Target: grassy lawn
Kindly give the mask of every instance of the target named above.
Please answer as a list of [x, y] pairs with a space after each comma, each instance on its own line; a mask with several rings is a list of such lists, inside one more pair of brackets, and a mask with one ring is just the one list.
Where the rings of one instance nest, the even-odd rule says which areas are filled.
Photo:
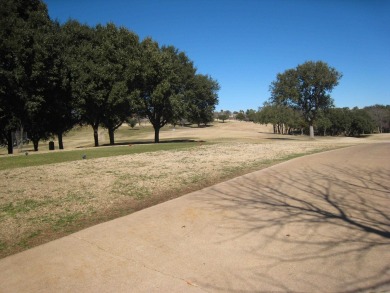
[[116, 132], [116, 146], [104, 146], [108, 141], [108, 134], [102, 130], [99, 135], [101, 147], [92, 147], [92, 130], [87, 127], [74, 129], [65, 137], [65, 151], [47, 151], [46, 144], [40, 144], [40, 152], [31, 152], [27, 155], [21, 154], [0, 156], [0, 228], [0, 258], [58, 238], [99, 223], [116, 218], [237, 176], [303, 155], [346, 146], [352, 143], [339, 143], [335, 140], [312, 141], [299, 137], [276, 136], [267, 132], [267, 128], [251, 123], [217, 123], [212, 127], [205, 128], [189, 127], [165, 127], [161, 134], [161, 144], [153, 144], [153, 129], [148, 125], [136, 126], [138, 128], [122, 127]]
[[37, 166], [49, 164], [73, 161], [82, 160], [84, 155], [88, 159], [92, 159], [115, 156], [127, 155], [140, 153], [172, 150], [180, 149], [192, 147], [199, 143], [193, 142], [163, 142], [158, 144], [136, 144], [121, 146], [106, 146], [94, 148], [81, 149], [69, 151], [60, 151], [45, 153], [34, 153], [27, 155], [23, 155], [4, 157], [0, 157], [0, 170], [32, 166]]
[[[142, 123], [132, 128], [125, 126], [119, 128], [115, 133], [115, 145], [112, 146], [108, 145], [108, 135], [106, 129], [100, 129], [99, 138], [100, 147], [93, 147], [93, 134], [92, 130], [89, 126], [77, 127], [70, 131], [64, 138], [65, 150], [57, 150], [57, 143], [55, 140], [56, 150], [48, 152], [48, 141], [43, 141], [39, 143], [39, 152], [32, 151], [32, 144], [25, 145], [21, 151], [17, 149], [14, 150], [14, 155], [8, 156], [5, 148], [0, 150], [0, 166], [0, 170], [32, 166], [36, 166], [82, 160], [84, 156], [88, 159], [92, 159], [134, 154], [148, 152], [164, 151], [187, 148], [197, 145], [196, 141], [190, 138], [184, 137], [178, 137], [174, 139], [160, 139], [160, 144], [153, 144], [154, 129], [149, 123]], [[172, 126], [165, 126], [160, 131], [160, 135], [172, 130]]]

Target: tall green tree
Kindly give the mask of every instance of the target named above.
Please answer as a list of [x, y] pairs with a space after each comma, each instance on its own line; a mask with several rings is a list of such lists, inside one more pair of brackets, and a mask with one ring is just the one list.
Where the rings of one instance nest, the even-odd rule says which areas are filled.
[[136, 75], [137, 65], [135, 60], [138, 55], [138, 36], [123, 28], [119, 29], [113, 24], [107, 24], [106, 26], [98, 25], [94, 28], [81, 24], [76, 21], [69, 21], [63, 26], [67, 37], [67, 57], [71, 72], [71, 81], [72, 93], [76, 100], [77, 109], [82, 121], [93, 128], [94, 142], [95, 147], [99, 145], [98, 130], [101, 125], [109, 130], [110, 143], [114, 145], [114, 132], [130, 114], [130, 106], [131, 94], [128, 90], [133, 91], [135, 86], [134, 76]]
[[168, 123], [171, 123], [178, 118], [175, 114], [178, 110], [176, 106], [180, 101], [184, 102], [185, 94], [195, 73], [195, 69], [192, 62], [183, 52], [180, 52], [172, 46], [164, 46], [160, 48], [158, 43], [147, 37], [141, 44], [141, 70], [139, 76], [137, 77], [140, 93], [136, 100], [137, 112], [142, 116], [147, 116], [154, 128], [155, 135], [154, 138], [155, 143], [159, 143], [159, 137], [160, 129]]
[[363, 109], [361, 109], [355, 108], [351, 110], [352, 121], [351, 126], [351, 135], [355, 136], [359, 136], [363, 134], [368, 134], [372, 133], [375, 127], [375, 124], [368, 112]]
[[[320, 119], [318, 119], [317, 127], [324, 132], [328, 131], [332, 135], [359, 136], [363, 134], [367, 134], [372, 133], [376, 126], [375, 122], [366, 110], [367, 109], [363, 109], [353, 108], [352, 110], [348, 108], [334, 108], [326, 112], [320, 114]], [[326, 124], [327, 130], [324, 130], [324, 123]]]
[[110, 144], [114, 145], [114, 133], [122, 124], [134, 111], [134, 104], [133, 100], [140, 94], [137, 88], [136, 77], [139, 73], [140, 67], [140, 56], [139, 37], [134, 33], [129, 31], [125, 28], [118, 28], [111, 23], [106, 26], [96, 26], [96, 33], [102, 41], [101, 46], [99, 63], [107, 70], [104, 75], [110, 78], [106, 79], [107, 89], [105, 103], [101, 125], [107, 129], [109, 134]]
[[11, 132], [17, 129], [27, 129], [30, 135], [33, 139], [36, 151], [39, 139], [47, 137], [47, 132], [43, 131], [45, 119], [42, 115], [46, 113], [45, 105], [50, 81], [51, 55], [51, 49], [52, 43], [50, 43], [52, 23], [48, 15], [47, 8], [43, 2], [38, 0], [18, 0], [14, 1], [4, 0], [0, 6], [1, 23], [0, 36], [0, 78], [1, 82], [0, 91], [0, 114], [2, 122], [1, 126], [2, 132], [6, 132], [6, 138], [8, 146], [8, 152], [12, 154], [12, 137]]
[[49, 105], [49, 100], [52, 93], [51, 88], [55, 82], [53, 79], [54, 76], [57, 45], [53, 23], [49, 18], [47, 11], [45, 6], [39, 13], [32, 15], [27, 31], [30, 37], [31, 45], [30, 58], [29, 56], [30, 64], [24, 65], [25, 95], [24, 114], [21, 118], [24, 129], [33, 143], [35, 151], [38, 151], [38, 144], [41, 139], [45, 140], [49, 138], [50, 134], [49, 127], [50, 123], [48, 116], [50, 112]]
[[33, 60], [33, 53], [34, 37], [31, 23], [41, 18], [38, 16], [47, 14], [45, 5], [41, 1], [3, 0], [0, 6], [0, 135], [2, 139], [7, 145], [9, 154], [13, 153], [13, 149], [12, 132], [18, 129], [22, 126], [22, 120], [25, 115], [25, 104], [28, 94], [28, 76], [32, 74]]
[[244, 121], [246, 118], [245, 112], [242, 110], [238, 111], [240, 112], [236, 112], [236, 114], [235, 118], [240, 121]]
[[372, 105], [374, 106], [365, 107], [364, 109], [371, 117], [376, 125], [377, 128], [379, 133], [388, 132], [390, 132], [390, 105]]
[[263, 106], [264, 107], [261, 107], [257, 113], [255, 121], [258, 123], [263, 124], [272, 124], [274, 133], [280, 133], [280, 127], [278, 127], [279, 119], [279, 112], [277, 106], [271, 103], [267, 102], [265, 102]]
[[66, 55], [67, 63], [71, 71], [71, 82], [72, 94], [75, 99], [76, 110], [79, 114], [82, 122], [91, 126], [93, 130], [94, 143], [95, 147], [99, 145], [98, 130], [102, 120], [105, 103], [105, 98], [106, 84], [100, 78], [104, 69], [98, 64], [99, 48], [99, 40], [94, 29], [86, 25], [81, 24], [77, 21], [71, 20], [63, 25], [66, 38], [65, 42], [67, 43]]
[[247, 109], [245, 113], [246, 117], [248, 120], [249, 121], [253, 121], [251, 122], [255, 121], [256, 117], [256, 110], [252, 109]]
[[67, 37], [63, 28], [58, 22], [53, 22], [52, 35], [51, 39], [52, 43], [51, 60], [52, 64], [50, 72], [50, 77], [49, 90], [47, 96], [47, 113], [45, 116], [49, 123], [48, 129], [51, 136], [57, 136], [58, 140], [59, 149], [64, 149], [63, 136], [69, 131], [78, 123], [80, 122], [80, 117], [78, 112], [76, 109], [76, 102], [72, 94], [71, 81], [71, 72], [66, 53], [67, 45]]
[[331, 129], [331, 134], [332, 136], [344, 134], [345, 136], [349, 136], [351, 131], [352, 117], [349, 108], [332, 108], [334, 109], [330, 109], [327, 115], [332, 124]]
[[208, 75], [196, 74], [192, 83], [189, 89], [186, 94], [187, 112], [187, 117], [188, 121], [192, 123], [196, 123], [198, 127], [202, 124], [206, 124], [213, 121], [213, 115], [215, 107], [218, 103], [218, 91], [220, 88], [218, 82], [214, 80]]
[[225, 123], [225, 120], [229, 119], [230, 115], [229, 112], [231, 112], [227, 110], [227, 111], [222, 110], [218, 113], [217, 118], [220, 120], [222, 120], [222, 123]]
[[293, 69], [289, 69], [282, 73], [278, 73], [276, 80], [270, 85], [271, 97], [271, 101], [278, 104], [284, 104], [292, 107], [301, 110], [305, 120], [308, 124], [310, 129], [310, 138], [314, 137], [314, 126], [319, 110], [325, 110], [333, 107], [333, 100], [330, 95], [334, 87], [338, 85], [339, 81], [342, 76], [335, 68], [331, 67], [326, 63], [321, 61], [314, 62], [309, 60]]
[[255, 122], [263, 124], [272, 124], [273, 126], [274, 133], [281, 134], [289, 134], [294, 129], [302, 129], [302, 119], [300, 114], [298, 110], [293, 109], [284, 105], [266, 102], [262, 108], [258, 110]]
[[326, 136], [328, 131], [329, 131], [332, 126], [332, 122], [329, 117], [328, 113], [324, 112], [325, 111], [320, 111], [318, 114], [316, 124], [317, 131], [323, 134], [323, 136]]

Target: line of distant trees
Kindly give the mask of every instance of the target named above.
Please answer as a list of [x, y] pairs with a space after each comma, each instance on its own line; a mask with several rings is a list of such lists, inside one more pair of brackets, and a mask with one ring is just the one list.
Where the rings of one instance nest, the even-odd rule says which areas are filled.
[[[335, 136], [343, 135], [348, 136], [359, 136], [364, 134], [377, 133], [390, 133], [390, 105], [374, 105], [360, 109], [356, 107], [351, 109], [349, 108], [331, 108], [324, 111], [319, 111], [318, 116], [314, 125], [314, 129], [317, 135], [328, 136], [326, 135]], [[274, 133], [283, 134], [303, 133], [308, 134], [309, 130], [299, 110], [289, 107], [266, 102], [257, 112], [254, 121], [263, 124], [273, 124]]]
[[[360, 109], [356, 107], [352, 108], [331, 108], [325, 111], [319, 111], [317, 120], [314, 125], [315, 135], [326, 136], [357, 136], [374, 133], [390, 133], [390, 105], [380, 105], [378, 104]], [[228, 110], [223, 110], [214, 113], [214, 118], [224, 121], [230, 119], [241, 121], [245, 121], [263, 124], [271, 124], [275, 134], [309, 134], [309, 128], [302, 115], [301, 111], [287, 106], [279, 105], [267, 102], [257, 110], [252, 109], [242, 110], [232, 112]]]
[[[253, 113], [251, 118], [247, 115], [250, 120], [264, 124], [272, 124], [274, 129], [274, 133], [285, 134], [289, 134], [298, 132], [303, 133], [307, 131], [312, 139], [316, 131], [318, 135], [335, 135], [358, 136], [371, 133], [375, 131], [380, 132], [389, 132], [390, 110], [390, 106], [376, 105], [362, 109], [356, 108], [351, 109], [347, 108], [334, 108], [334, 101], [330, 95], [332, 91], [338, 84], [343, 74], [323, 61], [308, 61], [295, 67], [286, 70], [282, 73], [278, 73], [275, 80], [271, 83], [270, 88], [271, 95], [269, 99], [258, 112], [255, 116]], [[245, 118], [244, 112], [242, 111], [235, 116], [240, 120]]]
[[0, 7], [0, 144], [7, 145], [9, 154], [13, 152], [12, 135], [15, 131], [26, 132], [34, 145], [34, 150], [38, 150], [39, 141], [57, 136], [60, 150], [63, 146], [63, 136], [76, 125], [89, 125], [93, 128], [94, 144], [99, 145], [98, 130], [100, 126], [108, 129], [110, 144], [114, 144], [114, 134], [116, 129], [131, 116], [148, 117], [155, 130], [155, 142], [159, 143], [159, 130], [168, 123], [175, 124], [184, 119], [191, 123], [206, 124], [212, 121], [215, 107], [218, 103], [219, 83], [208, 75], [198, 74], [193, 63], [184, 52], [180, 51], [173, 46], [161, 46], [149, 37], [141, 41], [136, 34], [123, 27], [117, 27], [113, 24], [89, 26], [72, 19], [62, 25], [50, 19], [46, 4], [40, 0], [3, 0]]

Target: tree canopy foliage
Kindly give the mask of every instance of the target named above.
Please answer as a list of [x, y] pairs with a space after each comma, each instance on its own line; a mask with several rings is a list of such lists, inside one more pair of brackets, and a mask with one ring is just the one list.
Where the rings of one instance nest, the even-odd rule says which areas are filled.
[[140, 94], [136, 99], [136, 106], [141, 114], [148, 117], [155, 130], [155, 142], [159, 142], [159, 132], [162, 127], [171, 122], [178, 116], [174, 114], [184, 114], [184, 110], [180, 107], [184, 102], [183, 98], [189, 88], [190, 80], [194, 78], [195, 72], [192, 61], [182, 52], [180, 52], [172, 46], [166, 46], [160, 47], [158, 43], [147, 37], [141, 44], [141, 70], [138, 79], [139, 88], [141, 89]]
[[209, 76], [200, 74], [197, 74], [192, 81], [191, 89], [187, 92], [186, 97], [186, 102], [188, 110], [187, 113], [187, 120], [198, 125], [202, 124], [206, 125], [214, 120], [213, 113], [215, 106], [214, 106], [218, 101], [218, 97], [217, 93], [219, 89], [219, 84], [215, 81]]
[[8, 151], [12, 153], [12, 138], [11, 133], [14, 128], [26, 129], [30, 132], [34, 147], [37, 151], [39, 138], [48, 138], [48, 127], [49, 121], [41, 119], [42, 115], [46, 114], [46, 97], [52, 84], [52, 78], [55, 67], [55, 54], [53, 32], [53, 24], [49, 18], [46, 6], [40, 1], [16, 0], [18, 1], [7, 0], [2, 2], [0, 9], [1, 22], [0, 27], [0, 105], [1, 133], [8, 146]]
[[330, 97], [330, 93], [336, 85], [337, 86], [342, 75], [336, 69], [321, 61], [314, 62], [309, 60], [293, 69], [289, 69], [282, 73], [278, 73], [276, 80], [270, 85], [271, 97], [272, 103], [285, 105], [300, 110], [305, 120], [308, 124], [310, 128], [310, 136], [313, 137], [314, 133], [313, 127], [318, 115], [319, 111], [328, 109], [333, 106], [333, 99]]
[[62, 136], [76, 124], [89, 124], [93, 129], [95, 147], [99, 145], [98, 134], [99, 126], [108, 129], [110, 144], [114, 144], [114, 131], [131, 116], [148, 117], [155, 130], [155, 142], [159, 142], [159, 131], [164, 125], [186, 119], [199, 125], [209, 123], [218, 100], [219, 84], [209, 76], [199, 74], [188, 56], [173, 46], [161, 46], [150, 38], [140, 41], [136, 34], [123, 27], [117, 27], [111, 23], [104, 25], [99, 24], [93, 27], [71, 20], [62, 25], [50, 19], [45, 3], [40, 0], [3, 0], [0, 9], [0, 144], [8, 144], [8, 152], [13, 153], [13, 131], [26, 130], [37, 151], [39, 140], [57, 136], [62, 149]]

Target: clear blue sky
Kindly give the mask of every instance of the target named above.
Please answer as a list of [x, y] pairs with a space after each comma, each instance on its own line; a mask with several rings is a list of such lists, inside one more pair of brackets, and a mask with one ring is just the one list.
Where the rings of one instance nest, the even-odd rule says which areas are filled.
[[217, 110], [237, 110], [256, 109], [270, 97], [269, 86], [278, 73], [309, 60], [315, 61], [322, 60], [343, 73], [343, 77], [332, 93], [337, 107], [362, 107], [375, 104], [390, 104], [390, 1], [386, 0], [214, 0], [76, 0], [44, 0], [48, 7], [51, 18], [64, 22], [71, 18], [90, 25], [103, 24], [110, 22], [136, 32], [142, 39], [149, 36], [163, 45], [173, 45], [188, 55], [198, 69], [198, 73], [208, 74], [218, 81], [221, 87]]

